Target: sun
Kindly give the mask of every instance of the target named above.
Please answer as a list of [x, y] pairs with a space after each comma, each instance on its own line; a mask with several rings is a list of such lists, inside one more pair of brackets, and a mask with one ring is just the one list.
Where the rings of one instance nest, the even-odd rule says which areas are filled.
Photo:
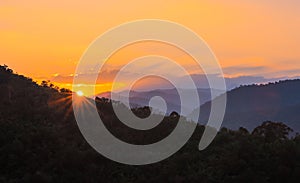
[[78, 91], [75, 93], [79, 96], [84, 96], [84, 93], [82, 91]]

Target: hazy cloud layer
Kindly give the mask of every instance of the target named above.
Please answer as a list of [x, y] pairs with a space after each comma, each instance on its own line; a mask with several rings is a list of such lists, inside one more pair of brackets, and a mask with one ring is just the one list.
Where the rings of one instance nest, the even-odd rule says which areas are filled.
[[230, 66], [232, 67], [227, 67], [223, 68], [223, 73], [227, 75], [231, 75], [238, 74], [242, 73], [247, 74], [259, 73], [269, 70], [266, 66], [251, 66], [253, 67], [249, 66]]
[[[231, 77], [233, 78], [225, 77], [226, 87], [227, 85], [227, 90], [230, 90], [241, 85], [259, 84], [263, 83], [279, 81], [280, 80], [300, 78], [300, 76], [288, 77], [266, 78], [262, 76], [240, 76], [236, 77]], [[139, 85], [135, 87], [135, 90], [146, 90], [161, 89], [165, 89], [170, 88], [171, 85], [166, 85], [166, 81], [158, 77], [147, 77], [139, 81]], [[119, 71], [117, 70], [113, 70], [109, 71], [105, 71], [101, 73], [98, 77], [97, 84], [104, 84], [113, 82], [116, 75]], [[197, 88], [210, 88], [206, 75], [202, 74], [194, 74], [190, 76], [193, 80]], [[137, 73], [123, 72], [122, 74], [121, 80], [118, 81], [121, 83], [127, 83], [132, 80], [134, 80], [138, 77], [142, 76], [142, 73]], [[51, 81], [61, 83], [72, 83], [74, 76], [66, 76], [58, 75], [51, 78]], [[172, 79], [178, 82], [182, 88], [188, 88], [191, 87], [187, 85], [186, 82], [189, 76], [175, 77], [173, 75]], [[79, 76], [87, 83], [91, 84], [94, 74], [83, 74]], [[216, 82], [221, 81], [221, 77], [217, 75], [212, 74], [208, 76], [212, 79], [212, 81]], [[265, 69], [263, 66], [258, 68], [251, 68], [248, 70], [252, 70], [259, 69], [257, 70]], [[291, 73], [296, 73], [298, 70], [290, 70]], [[227, 71], [233, 69], [235, 68], [228, 68]], [[127, 87], [121, 89], [129, 89], [127, 85]], [[219, 89], [218, 87], [214, 89]]]

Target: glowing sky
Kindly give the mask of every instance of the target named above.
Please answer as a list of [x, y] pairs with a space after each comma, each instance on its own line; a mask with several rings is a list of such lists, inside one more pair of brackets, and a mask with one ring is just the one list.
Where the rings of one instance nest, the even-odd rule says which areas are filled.
[[[23, 1], [15, 0], [0, 0], [0, 64], [6, 64], [17, 72], [36, 79], [53, 79], [60, 83], [71, 83], [70, 78], [74, 72], [78, 61], [83, 52], [94, 39], [109, 29], [122, 23], [138, 19], [163, 19], [177, 22], [191, 29], [201, 36], [209, 45], [216, 55], [226, 75], [231, 77], [243, 75], [271, 77], [294, 76], [299, 75], [300, 67], [300, 1], [296, 0], [242, 0], [180, 1], [171, 0], [161, 1], [156, 0], [146, 1], [135, 0], [127, 1], [113, 1], [87, 0], [83, 1], [65, 0], [61, 1], [55, 0], [50, 1], [32, 0]], [[122, 59], [130, 59], [142, 53], [147, 54], [154, 51], [161, 51], [161, 49], [156, 49], [151, 45], [144, 45], [134, 46], [119, 54], [110, 65], [112, 70], [122, 63]], [[169, 47], [162, 54], [172, 56]]]

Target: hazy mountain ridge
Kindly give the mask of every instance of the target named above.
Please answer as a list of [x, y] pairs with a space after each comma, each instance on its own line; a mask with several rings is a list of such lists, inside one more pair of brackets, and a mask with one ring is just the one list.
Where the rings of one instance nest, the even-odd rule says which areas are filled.
[[[288, 80], [262, 85], [255, 85], [243, 86], [232, 90], [227, 93], [227, 106], [224, 119], [223, 126], [233, 129], [236, 129], [240, 127], [245, 127], [251, 130], [258, 125], [257, 121], [264, 121], [268, 120], [279, 121], [284, 121], [288, 125], [292, 127], [296, 131], [300, 132], [300, 79], [294, 80]], [[199, 120], [200, 123], [206, 123], [208, 119], [211, 103], [212, 102], [207, 102], [201, 106], [201, 112]], [[214, 100], [218, 100], [218, 96], [217, 98]]]
[[[187, 99], [186, 103], [189, 105], [185, 106], [182, 106], [184, 110], [183, 112], [182, 110], [182, 115], [187, 115], [188, 113], [184, 111], [191, 111], [190, 112], [199, 106], [199, 104], [195, 103], [195, 99], [190, 97], [190, 92], [193, 90], [189, 89], [180, 89], [176, 90], [175, 88], [171, 89], [160, 89], [148, 91], [122, 91], [117, 93], [114, 93], [115, 97], [115, 100], [123, 102], [129, 98], [126, 96], [130, 96], [129, 97], [130, 107], [139, 107], [148, 106], [149, 102], [152, 97], [159, 96], [163, 98], [166, 102], [167, 106], [167, 113], [169, 114], [173, 111], [175, 111], [179, 113], [181, 112], [181, 108], [180, 95]], [[197, 88], [198, 93], [200, 105], [211, 100], [211, 93], [210, 89]], [[105, 93], [98, 94], [97, 97], [111, 98], [111, 92], [103, 92]], [[222, 94], [222, 90], [213, 89], [216, 94], [217, 92], [217, 96]], [[157, 105], [153, 107], [156, 108], [161, 111], [161, 106]]]

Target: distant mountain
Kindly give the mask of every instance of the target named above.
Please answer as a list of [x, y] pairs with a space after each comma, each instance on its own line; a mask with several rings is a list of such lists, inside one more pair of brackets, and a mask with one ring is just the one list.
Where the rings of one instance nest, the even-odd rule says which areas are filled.
[[[241, 86], [242, 85], [262, 84], [263, 83], [275, 82], [280, 80], [295, 79], [299, 79], [300, 77], [299, 76], [291, 77], [283, 77], [271, 78], [267, 78], [260, 76], [245, 76], [231, 77], [233, 78], [226, 77], [222, 78], [221, 76], [214, 74], [209, 75], [197, 74], [193, 74], [189, 76], [184, 76], [178, 79], [178, 81], [180, 84], [182, 88], [189, 88], [187, 81], [186, 83], [187, 78], [191, 77], [195, 84], [197, 88], [210, 88], [209, 82], [208, 81], [207, 76], [209, 76], [210, 80], [214, 81], [215, 82], [221, 82], [225, 79], [226, 87], [228, 91]], [[219, 88], [214, 88], [217, 89]]]
[[[288, 126], [292, 127], [295, 131], [300, 132], [300, 80], [288, 80], [264, 85], [255, 85], [243, 86], [228, 92], [227, 93], [227, 106], [224, 120], [222, 125], [232, 129], [236, 129], [240, 127], [244, 127], [251, 130], [258, 125], [260, 122], [268, 120], [285, 122]], [[207, 102], [201, 106], [199, 122], [202, 123], [206, 123], [210, 112], [211, 102]], [[218, 96], [215, 100], [218, 100]]]
[[[124, 91], [116, 93], [115, 92], [116, 100], [120, 101], [124, 103], [128, 98], [128, 92], [129, 92], [129, 102], [131, 108], [138, 107], [148, 106], [149, 102], [152, 97], [159, 96], [163, 98], [166, 102], [167, 106], [167, 112], [168, 114], [174, 111], [181, 112], [182, 115], [186, 115], [199, 106], [194, 103], [195, 99], [191, 97], [192, 90], [188, 89], [179, 89], [178, 91], [174, 88], [172, 89], [160, 89], [149, 91]], [[203, 89], [199, 88], [197, 91], [199, 96], [200, 104], [201, 105], [211, 100], [211, 93], [210, 89]], [[181, 111], [180, 95], [185, 97], [188, 101], [186, 102], [190, 105], [183, 106], [183, 111]], [[97, 95], [97, 97], [111, 98], [112, 92], [106, 92]], [[162, 111], [162, 106], [158, 104], [152, 107], [159, 111]], [[214, 90], [217, 94], [217, 96], [222, 94], [222, 90]]]

